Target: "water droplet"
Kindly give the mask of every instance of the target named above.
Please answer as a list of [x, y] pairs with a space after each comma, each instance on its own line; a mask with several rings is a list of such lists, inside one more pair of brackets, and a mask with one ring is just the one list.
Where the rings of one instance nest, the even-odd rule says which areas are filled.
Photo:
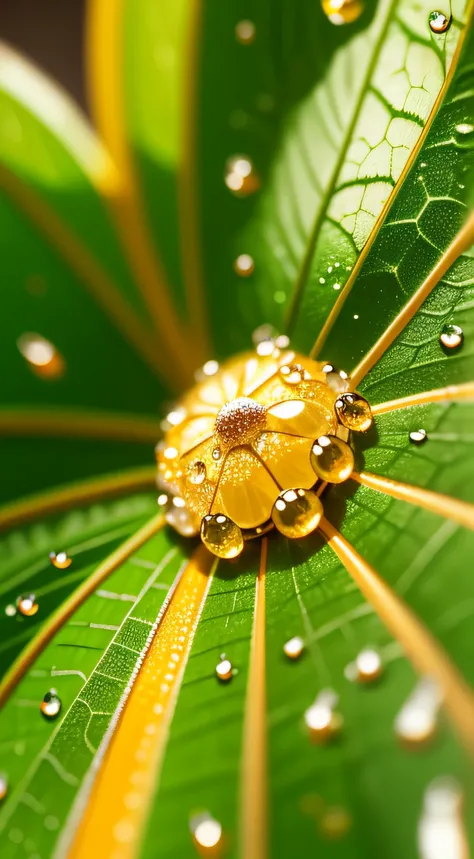
[[8, 792], [8, 779], [6, 773], [0, 773], [0, 802], [5, 799]]
[[36, 598], [34, 594], [28, 594], [19, 596], [16, 602], [17, 609], [22, 615], [27, 617], [34, 616], [37, 612], [39, 608]]
[[205, 463], [201, 461], [196, 461], [190, 466], [189, 473], [189, 481], [194, 485], [200, 485], [205, 480], [207, 475]]
[[326, 376], [327, 383], [331, 389], [338, 393], [341, 393], [347, 390], [348, 384], [348, 377], [344, 370], [339, 370], [329, 363], [323, 366], [322, 371]]
[[341, 284], [340, 283], [336, 283], [333, 285], [333, 289], [336, 290], [340, 290], [341, 286]]
[[286, 490], [280, 493], [273, 507], [271, 517], [277, 529], [286, 536], [292, 539], [303, 537], [315, 530], [323, 514], [323, 508], [320, 500], [314, 491], [299, 488]]
[[458, 349], [463, 344], [464, 335], [461, 327], [453, 324], [446, 324], [443, 328], [440, 338], [441, 345], [447, 349], [452, 350]]
[[319, 280], [320, 283], [323, 284], [326, 282], [324, 277], [320, 277]]
[[451, 16], [446, 16], [442, 11], [435, 10], [430, 13], [429, 18], [429, 26], [432, 32], [436, 34], [440, 34], [444, 33], [449, 29], [452, 20]]
[[6, 616], [11, 617], [15, 616], [17, 612], [17, 610], [16, 606], [12, 604], [8, 604], [5, 608], [5, 612]]
[[235, 558], [242, 552], [244, 545], [243, 535], [241, 529], [229, 518], [222, 514], [213, 515], [209, 514], [204, 517], [201, 524], [201, 538], [204, 544], [212, 553], [221, 558], [228, 559]]
[[162, 512], [165, 513], [169, 509], [171, 502], [171, 500], [169, 496], [165, 493], [161, 493], [158, 497], [157, 502], [159, 507], [162, 508]]
[[372, 682], [379, 678], [383, 669], [383, 665], [381, 657], [378, 651], [373, 648], [368, 647], [360, 651], [354, 662], [350, 663], [346, 667], [344, 672], [347, 679], [353, 682], [366, 683]]
[[347, 392], [340, 395], [335, 404], [335, 408], [338, 419], [343, 426], [350, 430], [358, 432], [365, 432], [369, 430], [373, 423], [373, 419], [370, 406], [366, 399], [357, 393], [351, 393]]
[[350, 829], [352, 824], [352, 817], [346, 809], [340, 806], [329, 806], [324, 812], [320, 821], [320, 828], [323, 835], [329, 839], [334, 840], [340, 839], [346, 835]]
[[289, 365], [283, 365], [279, 370], [280, 376], [285, 383], [292, 385], [298, 384], [305, 380], [309, 379], [310, 375], [300, 363]]
[[464, 135], [472, 133], [474, 131], [474, 127], [472, 124], [468, 123], [461, 123], [457, 125], [456, 126], [456, 131], [460, 134]]
[[187, 537], [196, 536], [199, 532], [199, 525], [194, 516], [188, 509], [183, 498], [176, 496], [169, 498], [165, 495], [161, 496], [167, 499], [164, 506], [166, 522], [172, 526], [181, 536]]
[[178, 456], [178, 451], [175, 447], [169, 446], [171, 447], [167, 447], [162, 451], [162, 455], [165, 460], [171, 461], [175, 460]]
[[247, 45], [252, 43], [255, 39], [256, 31], [255, 24], [250, 20], [242, 20], [236, 25], [235, 30], [235, 35], [237, 40], [240, 44]]
[[436, 731], [437, 725], [437, 714], [442, 701], [442, 697], [438, 686], [433, 679], [426, 677], [421, 679], [397, 715], [395, 722], [395, 732], [404, 745], [411, 747], [422, 745], [432, 739]]
[[40, 710], [42, 714], [46, 719], [51, 720], [55, 719], [61, 711], [62, 703], [55, 689], [51, 689], [44, 697], [40, 705]]
[[289, 659], [294, 660], [298, 659], [301, 655], [304, 649], [304, 643], [303, 639], [299, 636], [295, 636], [286, 642], [283, 647], [283, 650], [285, 654]]
[[420, 430], [412, 431], [409, 434], [410, 443], [411, 442], [416, 445], [421, 445], [426, 441], [428, 437], [426, 431], [423, 429], [418, 429]]
[[354, 320], [358, 320], [359, 319], [359, 315], [358, 314], [354, 314], [353, 316]]
[[57, 553], [53, 552], [48, 555], [52, 564], [55, 568], [63, 570], [68, 568], [72, 565], [72, 560], [66, 551], [61, 551]]
[[423, 807], [418, 826], [418, 833], [419, 855], [424, 859], [443, 859], [447, 857], [454, 859], [460, 859], [469, 855], [466, 836], [463, 823], [463, 794], [460, 786], [454, 778], [447, 776], [442, 776], [435, 779], [428, 784], [423, 799]]
[[309, 730], [311, 741], [318, 743], [325, 743], [332, 739], [340, 730], [342, 726], [342, 716], [334, 710], [339, 698], [333, 690], [327, 689], [320, 692], [315, 701], [306, 711], [304, 715], [305, 724]]
[[283, 350], [288, 348], [290, 344], [290, 340], [288, 336], [285, 334], [281, 334], [283, 335], [278, 335], [275, 339], [275, 346], [279, 349]]
[[190, 828], [196, 846], [199, 852], [203, 856], [216, 856], [215, 848], [219, 845], [222, 839], [222, 825], [207, 812], [203, 812], [193, 816], [190, 821]]
[[267, 357], [272, 355], [274, 351], [274, 340], [263, 340], [257, 344], [256, 349], [257, 354], [262, 357]]
[[177, 407], [171, 410], [166, 416], [165, 420], [163, 422], [163, 430], [166, 431], [172, 427], [178, 426], [186, 417], [186, 410], [182, 407]]
[[212, 454], [212, 458], [216, 461], [218, 461], [221, 457], [222, 454], [221, 449], [220, 447], [217, 447], [213, 449]]
[[33, 371], [39, 376], [43, 378], [55, 379], [59, 378], [64, 374], [65, 368], [65, 363], [63, 358], [54, 345], [47, 339], [36, 333], [28, 332], [20, 336], [17, 341], [17, 347]]
[[233, 668], [232, 664], [230, 660], [226, 658], [225, 654], [221, 654], [220, 661], [216, 667], [216, 674], [220, 681], [226, 682], [232, 679], [233, 672]]
[[234, 262], [234, 270], [239, 276], [244, 277], [249, 277], [254, 271], [254, 261], [252, 257], [248, 254], [244, 253], [239, 255]]
[[363, 11], [365, 5], [359, 0], [322, 0], [322, 8], [328, 19], [332, 24], [339, 25], [350, 24], [357, 20]]
[[203, 365], [202, 370], [203, 374], [208, 377], [215, 375], [219, 370], [219, 363], [215, 360], [209, 360]]
[[354, 456], [351, 448], [347, 443], [335, 436], [321, 436], [314, 444], [311, 451], [311, 463], [315, 472], [320, 479], [334, 484], [342, 483], [350, 477], [354, 470]]
[[244, 197], [251, 195], [259, 188], [259, 179], [251, 159], [245, 155], [236, 155], [228, 159], [226, 163], [225, 178], [225, 183], [228, 188], [235, 196]]

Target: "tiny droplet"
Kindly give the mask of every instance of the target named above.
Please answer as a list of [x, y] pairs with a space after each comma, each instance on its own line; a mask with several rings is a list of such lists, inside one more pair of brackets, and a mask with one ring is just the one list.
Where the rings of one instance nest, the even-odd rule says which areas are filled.
[[423, 745], [433, 738], [436, 732], [437, 726], [437, 715], [442, 701], [442, 697], [438, 686], [435, 681], [425, 676], [419, 682], [397, 715], [395, 721], [395, 733], [405, 746], [412, 748]]
[[222, 825], [207, 812], [202, 813], [191, 816], [190, 825], [191, 832], [197, 849], [201, 856], [216, 856], [215, 850], [219, 845], [222, 839]]
[[205, 479], [207, 475], [205, 463], [198, 460], [191, 464], [189, 471], [189, 481], [194, 485], [198, 485], [202, 484]]
[[432, 32], [436, 34], [441, 34], [446, 32], [449, 28], [451, 24], [452, 18], [441, 11], [435, 10], [430, 13], [429, 18], [429, 26]]
[[347, 665], [344, 672], [346, 677], [351, 681], [365, 684], [373, 682], [380, 677], [383, 669], [383, 663], [379, 652], [372, 647], [367, 647], [359, 652], [354, 662]]
[[247, 45], [252, 43], [255, 39], [256, 31], [255, 24], [251, 20], [245, 19], [238, 22], [235, 28], [235, 35], [237, 40], [240, 44]]
[[304, 715], [304, 719], [312, 741], [318, 743], [326, 743], [340, 732], [342, 725], [342, 716], [334, 710], [339, 698], [334, 691], [328, 689], [320, 692], [315, 701], [306, 711]]
[[178, 426], [185, 419], [186, 415], [186, 410], [182, 407], [177, 407], [171, 410], [166, 416], [163, 427], [164, 431], [172, 427]]
[[337, 393], [341, 393], [347, 391], [348, 385], [348, 377], [344, 370], [339, 370], [331, 364], [327, 363], [322, 367], [322, 371], [325, 375], [328, 386]]
[[278, 337], [278, 333], [276, 329], [272, 326], [268, 324], [263, 324], [258, 327], [253, 331], [252, 336], [252, 341], [254, 344], [256, 346], [263, 341], [270, 340], [274, 340]]
[[6, 616], [11, 617], [15, 616], [17, 612], [17, 610], [16, 606], [12, 604], [8, 604], [5, 608], [5, 612]]
[[311, 464], [317, 476], [322, 480], [330, 483], [337, 484], [344, 482], [350, 477], [354, 470], [354, 456], [351, 448], [347, 443], [335, 436], [321, 436], [314, 444], [311, 451]]
[[234, 262], [234, 270], [239, 276], [244, 277], [249, 277], [254, 271], [255, 266], [253, 258], [249, 254], [243, 253], [236, 258]]
[[244, 543], [242, 532], [238, 525], [225, 515], [221, 514], [212, 515], [208, 514], [203, 519], [201, 525], [201, 538], [204, 544], [212, 553], [221, 558], [230, 559], [237, 557], [243, 551]]
[[217, 447], [213, 449], [212, 454], [212, 458], [217, 461], [220, 459], [221, 455], [221, 448], [219, 447]]
[[457, 125], [456, 126], [456, 131], [460, 134], [464, 135], [472, 133], [474, 131], [474, 127], [472, 124], [468, 123], [461, 123]]
[[373, 423], [373, 419], [369, 403], [360, 394], [347, 392], [340, 395], [335, 404], [335, 408], [338, 419], [343, 426], [350, 430], [358, 432], [365, 432], [369, 430]]
[[283, 534], [291, 539], [300, 538], [306, 536], [316, 529], [323, 514], [323, 505], [314, 491], [299, 488], [286, 490], [280, 493], [273, 507], [271, 517], [277, 529]]
[[0, 802], [5, 799], [8, 792], [8, 779], [6, 774], [2, 772], [0, 775]]
[[23, 616], [28, 617], [34, 616], [37, 612], [39, 608], [38, 603], [34, 594], [30, 594], [26, 595], [22, 595], [18, 597], [16, 604], [18, 610]]
[[289, 365], [283, 365], [279, 370], [279, 374], [283, 381], [288, 384], [293, 385], [299, 384], [301, 382], [310, 378], [310, 375], [300, 363]]
[[44, 697], [40, 705], [40, 711], [45, 718], [49, 720], [55, 719], [61, 711], [62, 703], [55, 689], [51, 689]]
[[164, 508], [166, 521], [182, 536], [187, 537], [196, 536], [199, 532], [199, 526], [193, 515], [186, 506], [184, 499], [178, 496], [174, 496], [168, 500]]
[[421, 445], [426, 441], [428, 437], [426, 432], [423, 428], [415, 431], [411, 431], [409, 434], [409, 438], [410, 442], [416, 445]]
[[216, 665], [216, 675], [220, 681], [226, 682], [232, 679], [233, 671], [233, 667], [231, 661], [222, 654], [220, 662]]
[[303, 639], [299, 636], [295, 636], [286, 642], [283, 647], [283, 650], [285, 654], [289, 659], [294, 660], [298, 659], [301, 655], [304, 649], [304, 643]]
[[228, 159], [226, 163], [225, 176], [225, 183], [227, 187], [235, 196], [244, 197], [251, 195], [259, 188], [259, 179], [251, 159], [245, 155], [236, 155]]
[[19, 350], [35, 374], [43, 378], [54, 379], [58, 379], [64, 374], [65, 368], [65, 363], [63, 358], [52, 342], [36, 333], [29, 332], [21, 335], [16, 342]]
[[72, 559], [71, 559], [66, 551], [57, 552], [52, 552], [48, 555], [53, 566], [58, 569], [66, 569], [70, 567], [72, 563]]
[[360, 16], [364, 8], [364, 4], [359, 0], [322, 0], [322, 8], [329, 21], [336, 25], [350, 24], [357, 20]]
[[446, 324], [443, 328], [440, 338], [440, 342], [442, 346], [449, 350], [456, 350], [462, 345], [464, 337], [462, 328], [454, 324]]

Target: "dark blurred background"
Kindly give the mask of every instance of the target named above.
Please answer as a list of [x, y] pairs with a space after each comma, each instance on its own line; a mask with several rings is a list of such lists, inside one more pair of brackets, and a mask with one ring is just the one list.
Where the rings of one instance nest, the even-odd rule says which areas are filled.
[[82, 106], [86, 107], [82, 57], [84, 12], [86, 0], [0, 0], [0, 38], [27, 55], [66, 88]]

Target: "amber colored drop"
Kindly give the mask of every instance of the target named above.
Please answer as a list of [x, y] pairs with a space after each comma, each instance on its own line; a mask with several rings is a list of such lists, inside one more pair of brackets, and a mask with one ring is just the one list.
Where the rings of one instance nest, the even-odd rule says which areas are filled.
[[359, 0], [322, 0], [322, 9], [330, 22], [336, 25], [342, 25], [352, 23], [358, 19], [364, 10], [364, 4]]
[[21, 353], [34, 373], [39, 376], [46, 379], [58, 379], [65, 373], [65, 363], [63, 357], [51, 342], [39, 334], [31, 332], [22, 334], [18, 339], [17, 344], [18, 348]]
[[335, 408], [338, 419], [343, 426], [350, 430], [358, 432], [365, 432], [369, 430], [373, 423], [373, 418], [370, 406], [366, 399], [359, 394], [350, 392], [341, 394], [335, 402]]
[[51, 689], [44, 697], [40, 705], [40, 710], [42, 714], [46, 719], [51, 720], [55, 719], [61, 711], [62, 703], [55, 689]]
[[236, 155], [228, 159], [226, 163], [225, 178], [225, 183], [227, 187], [235, 196], [244, 197], [251, 195], [259, 188], [260, 182], [251, 159], [245, 155]]
[[51, 552], [49, 556], [50, 560], [52, 564], [55, 568], [63, 570], [68, 568], [72, 565], [72, 560], [69, 556], [66, 551], [57, 552]]
[[303, 652], [304, 648], [304, 641], [300, 636], [296, 636], [286, 641], [283, 647], [283, 650], [288, 659], [295, 660], [299, 658]]
[[226, 658], [225, 654], [221, 654], [220, 661], [216, 667], [216, 674], [219, 680], [223, 682], [227, 682], [232, 679], [233, 672], [233, 668], [232, 664], [230, 660]]
[[338, 697], [331, 689], [321, 691], [313, 704], [305, 711], [304, 718], [307, 729], [308, 728], [311, 741], [320, 744], [324, 744], [328, 742], [340, 732], [343, 724], [343, 720], [341, 714], [335, 711], [335, 706], [337, 705]]
[[204, 517], [201, 524], [201, 538], [204, 544], [212, 553], [221, 558], [231, 559], [236, 557], [243, 551], [244, 543], [242, 532], [238, 525], [225, 515], [221, 514], [211, 515], [209, 514]]
[[206, 478], [206, 467], [204, 462], [198, 460], [193, 463], [190, 467], [189, 472], [189, 481], [194, 485], [200, 485]]
[[440, 338], [440, 344], [448, 350], [456, 350], [462, 345], [464, 337], [462, 329], [460, 326], [452, 324], [446, 324], [443, 328]]
[[300, 488], [285, 490], [279, 495], [272, 509], [272, 519], [277, 529], [286, 536], [292, 539], [304, 537], [316, 529], [323, 514], [323, 507], [319, 498], [312, 490], [305, 490]]
[[249, 254], [243, 253], [238, 256], [235, 260], [233, 265], [235, 273], [241, 277], [247, 277], [251, 276], [254, 271], [255, 266], [253, 258]]
[[320, 479], [330, 483], [337, 484], [344, 482], [350, 477], [354, 469], [354, 456], [351, 448], [347, 443], [335, 436], [322, 436], [314, 444], [311, 451], [311, 464], [316, 474]]
[[26, 617], [30, 617], [35, 615], [39, 608], [36, 598], [34, 594], [29, 594], [18, 597], [16, 603], [19, 613]]
[[432, 32], [436, 34], [442, 34], [446, 32], [449, 28], [452, 21], [452, 17], [440, 11], [436, 10], [430, 13], [429, 18], [429, 25]]

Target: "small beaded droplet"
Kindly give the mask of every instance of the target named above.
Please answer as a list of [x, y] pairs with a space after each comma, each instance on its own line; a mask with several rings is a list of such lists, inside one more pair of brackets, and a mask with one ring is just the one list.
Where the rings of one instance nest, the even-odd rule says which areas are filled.
[[16, 606], [12, 604], [8, 604], [5, 608], [5, 615], [9, 617], [12, 617], [16, 615], [17, 611], [17, 610]]
[[415, 445], [420, 445], [427, 441], [428, 436], [424, 429], [420, 429], [409, 433], [409, 441]]
[[23, 356], [34, 373], [39, 376], [46, 379], [58, 379], [65, 373], [65, 363], [63, 357], [51, 342], [39, 334], [31, 332], [20, 335], [17, 341], [17, 345], [20, 352]]
[[221, 455], [221, 448], [219, 447], [217, 447], [213, 449], [212, 454], [212, 458], [216, 461], [218, 461], [220, 459]]
[[446, 324], [443, 328], [440, 338], [440, 343], [445, 349], [452, 350], [458, 349], [463, 344], [464, 335], [461, 327], [453, 324]]
[[251, 159], [245, 155], [236, 155], [228, 159], [226, 163], [225, 176], [225, 183], [228, 189], [236, 196], [241, 197], [245, 197], [254, 193], [258, 190], [260, 182]]
[[348, 383], [348, 377], [345, 371], [336, 369], [332, 364], [325, 364], [322, 369], [322, 371], [326, 376], [326, 380], [329, 387], [337, 393], [341, 393], [347, 391]]
[[235, 28], [235, 35], [238, 42], [243, 45], [251, 44], [254, 41], [256, 33], [256, 28], [253, 21], [247, 19], [239, 21]]
[[51, 563], [55, 568], [63, 570], [68, 568], [72, 565], [72, 560], [69, 556], [66, 551], [61, 551], [57, 553], [51, 552], [49, 556]]
[[295, 660], [299, 658], [303, 652], [304, 648], [304, 643], [303, 639], [299, 636], [295, 636], [286, 642], [283, 647], [284, 654], [291, 660]]
[[436, 34], [443, 34], [448, 30], [450, 26], [453, 18], [440, 11], [436, 10], [430, 13], [429, 18], [429, 26], [432, 32]]
[[244, 546], [244, 542], [241, 529], [229, 518], [222, 514], [213, 515], [209, 514], [204, 517], [201, 524], [201, 538], [204, 544], [212, 553], [221, 558], [230, 559], [237, 557], [242, 551]]
[[44, 697], [40, 705], [40, 711], [46, 719], [51, 720], [56, 719], [61, 710], [62, 703], [55, 689], [51, 689]]
[[253, 258], [248, 254], [240, 254], [236, 259], [233, 266], [235, 273], [241, 277], [247, 277], [251, 276], [254, 271], [255, 266]]
[[18, 610], [20, 614], [26, 617], [30, 617], [35, 615], [38, 611], [39, 607], [38, 603], [34, 594], [29, 594], [27, 595], [22, 595], [17, 599], [16, 604]]
[[380, 677], [383, 669], [383, 665], [381, 657], [378, 651], [371, 647], [367, 647], [360, 651], [354, 662], [350, 663], [346, 667], [344, 672], [347, 679], [353, 682], [357, 682], [362, 684], [374, 682]]
[[351, 448], [347, 443], [335, 436], [322, 436], [315, 443], [312, 448], [310, 457], [312, 466], [317, 476], [322, 480], [330, 483], [337, 484], [344, 482], [350, 477], [354, 470], [354, 456]]
[[279, 374], [281, 378], [286, 384], [295, 385], [309, 379], [310, 375], [301, 364], [297, 363], [298, 364], [284, 365], [279, 369]]
[[373, 423], [372, 413], [369, 404], [366, 399], [357, 393], [348, 392], [340, 395], [335, 403], [336, 414], [341, 424], [350, 430], [358, 432], [365, 432], [369, 430]]
[[343, 723], [342, 716], [333, 709], [337, 706], [338, 697], [334, 691], [329, 689], [320, 692], [315, 701], [306, 711], [304, 715], [305, 723], [309, 730], [310, 738], [313, 742], [323, 744], [328, 742], [340, 732]]
[[203, 812], [190, 818], [190, 828], [197, 851], [203, 857], [217, 857], [221, 855], [217, 851], [222, 840], [222, 825], [207, 812]]
[[189, 471], [189, 481], [194, 485], [199, 485], [203, 483], [206, 478], [207, 474], [206, 470], [206, 466], [204, 462], [198, 460], [191, 464]]
[[4, 800], [7, 795], [8, 791], [8, 779], [6, 774], [2, 772], [0, 775], [0, 802]]
[[220, 658], [220, 662], [216, 665], [216, 674], [219, 680], [223, 682], [227, 682], [232, 679], [233, 673], [233, 668], [232, 664], [230, 660], [226, 658], [225, 654], [221, 654]]
[[438, 686], [432, 678], [423, 676], [395, 718], [395, 732], [402, 743], [409, 748], [415, 748], [423, 745], [431, 740], [437, 731], [437, 716], [442, 700], [442, 696]]
[[328, 19], [332, 23], [338, 26], [352, 23], [359, 18], [364, 8], [364, 4], [359, 0], [322, 0], [322, 8]]
[[316, 529], [323, 514], [323, 507], [320, 500], [314, 491], [299, 488], [286, 490], [280, 493], [273, 507], [271, 517], [277, 529], [286, 536], [292, 539], [306, 536]]

